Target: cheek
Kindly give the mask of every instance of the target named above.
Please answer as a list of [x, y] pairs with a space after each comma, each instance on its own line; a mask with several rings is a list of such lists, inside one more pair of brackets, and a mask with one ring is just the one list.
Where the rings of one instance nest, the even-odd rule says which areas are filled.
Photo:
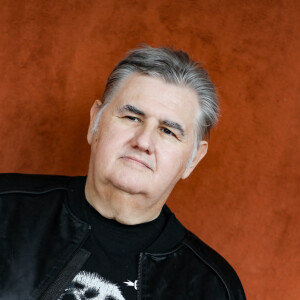
[[188, 154], [179, 150], [175, 148], [175, 149], [166, 148], [158, 155], [157, 160], [158, 166], [161, 172], [166, 173], [166, 176], [177, 177], [181, 177], [181, 173], [185, 172], [187, 162], [189, 158]]
[[107, 126], [103, 127], [96, 137], [97, 140], [95, 150], [97, 157], [99, 157], [103, 160], [112, 158], [116, 155], [120, 155], [124, 151], [124, 147], [129, 143], [130, 139], [130, 132], [126, 132], [121, 127], [111, 123], [111, 126]]

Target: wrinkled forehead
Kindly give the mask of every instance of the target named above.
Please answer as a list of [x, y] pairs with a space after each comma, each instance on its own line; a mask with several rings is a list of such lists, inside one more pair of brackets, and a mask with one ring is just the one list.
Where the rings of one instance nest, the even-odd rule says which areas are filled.
[[154, 106], [160, 103], [166, 105], [171, 109], [177, 107], [181, 113], [183, 108], [187, 112], [191, 112], [190, 117], [195, 115], [195, 111], [199, 108], [198, 98], [196, 92], [188, 86], [181, 84], [168, 83], [163, 79], [159, 77], [153, 77], [136, 73], [133, 73], [121, 82], [111, 98], [111, 101], [119, 100], [127, 101], [139, 99], [143, 99], [142, 103]]
[[186, 124], [195, 123], [196, 116], [199, 109], [198, 99], [196, 93], [190, 88], [186, 86], [167, 83], [160, 78], [153, 77], [137, 74], [133, 74], [123, 81], [118, 90], [114, 94], [109, 105], [114, 109], [118, 109], [130, 105], [137, 108], [139, 110], [145, 115], [158, 117], [164, 119], [174, 119], [185, 123]]
[[103, 102], [110, 102], [120, 90], [133, 81], [143, 78], [146, 80], [149, 79], [150, 82], [152, 80], [160, 82], [168, 86], [172, 86], [180, 88], [189, 90], [191, 92], [190, 93], [194, 94], [195, 98], [198, 99], [198, 96], [196, 91], [190, 86], [186, 84], [167, 81], [162, 75], [158, 74], [143, 74], [139, 72], [135, 71], [131, 72], [133, 73], [128, 74], [121, 79], [115, 82], [113, 86], [110, 90], [110, 91], [103, 100]]

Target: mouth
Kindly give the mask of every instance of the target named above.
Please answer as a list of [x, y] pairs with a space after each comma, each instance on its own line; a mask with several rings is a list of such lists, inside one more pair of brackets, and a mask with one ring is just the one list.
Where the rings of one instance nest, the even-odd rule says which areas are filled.
[[151, 170], [152, 170], [152, 169], [149, 164], [142, 160], [138, 159], [134, 157], [128, 156], [122, 156], [121, 158], [128, 161], [133, 163], [142, 167], [145, 167]]

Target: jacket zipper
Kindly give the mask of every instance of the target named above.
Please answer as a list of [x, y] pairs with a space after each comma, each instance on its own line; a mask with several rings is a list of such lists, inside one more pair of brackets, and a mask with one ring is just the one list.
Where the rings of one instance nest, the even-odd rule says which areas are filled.
[[142, 298], [141, 286], [142, 276], [142, 261], [143, 253], [140, 253], [139, 255], [138, 268], [137, 289], [137, 300], [141, 300]]

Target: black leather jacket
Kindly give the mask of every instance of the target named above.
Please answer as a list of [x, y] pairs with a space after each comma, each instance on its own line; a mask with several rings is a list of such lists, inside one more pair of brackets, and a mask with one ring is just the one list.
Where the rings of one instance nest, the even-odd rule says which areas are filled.
[[[10, 300], [25, 299], [58, 299], [61, 294], [89, 257], [90, 253], [81, 247], [89, 236], [90, 226], [86, 222], [83, 211], [83, 203], [70, 201], [78, 186], [78, 178], [60, 176], [4, 174], [0, 176], [0, 299]], [[156, 242], [146, 251], [140, 254], [138, 276], [138, 300], [163, 299], [240, 300], [244, 300], [245, 296], [240, 282], [235, 272], [225, 260], [180, 224], [173, 214], [169, 211], [172, 215], [165, 229]]]

